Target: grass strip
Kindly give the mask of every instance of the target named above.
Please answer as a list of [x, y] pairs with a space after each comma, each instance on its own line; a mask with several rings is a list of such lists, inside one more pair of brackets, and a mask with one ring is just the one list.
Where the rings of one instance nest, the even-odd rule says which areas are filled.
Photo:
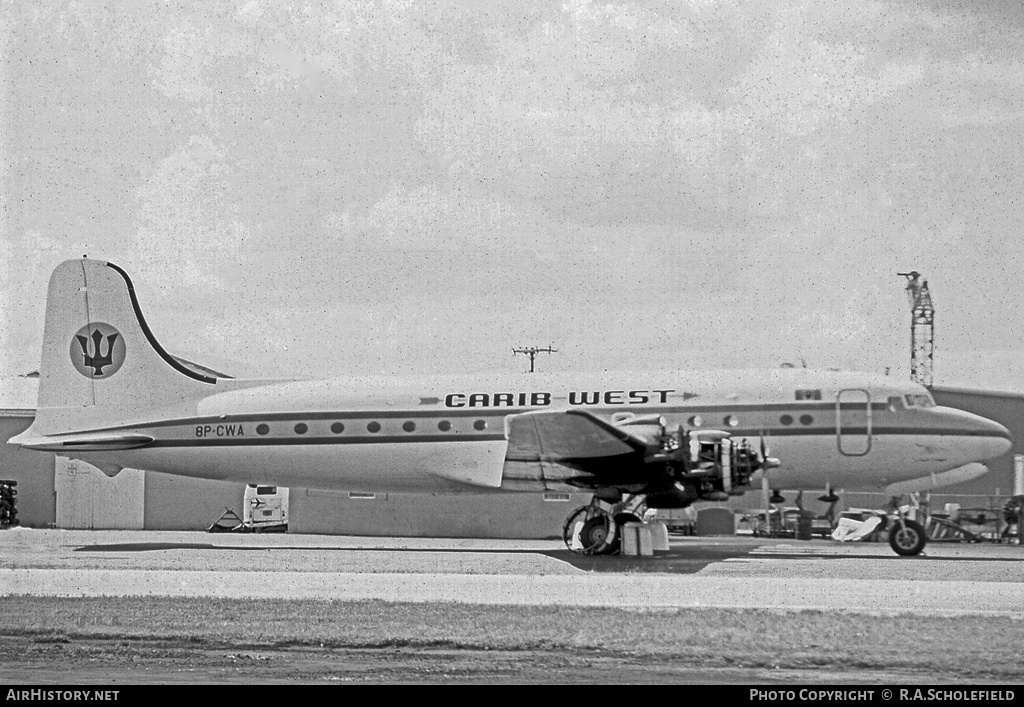
[[971, 679], [1019, 677], [1024, 650], [1024, 621], [992, 616], [941, 617], [852, 615], [815, 611], [700, 609], [641, 610], [605, 608], [494, 606], [359, 601], [355, 602], [170, 598], [101, 598], [1, 597], [0, 602], [0, 635], [29, 638], [39, 644], [86, 639], [189, 642], [207, 647], [344, 648], [356, 649], [439, 648], [459, 650], [612, 652], [635, 659], [682, 661], [697, 665], [797, 668], [836, 666], [963, 675]]

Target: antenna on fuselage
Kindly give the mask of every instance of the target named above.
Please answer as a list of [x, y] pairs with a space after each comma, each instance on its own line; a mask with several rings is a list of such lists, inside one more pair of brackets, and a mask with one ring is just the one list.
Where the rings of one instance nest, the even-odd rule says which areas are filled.
[[515, 355], [521, 353], [528, 355], [530, 359], [530, 373], [535, 373], [535, 367], [534, 363], [537, 353], [551, 353], [558, 352], [550, 346], [543, 348], [535, 347], [513, 348], [513, 354]]

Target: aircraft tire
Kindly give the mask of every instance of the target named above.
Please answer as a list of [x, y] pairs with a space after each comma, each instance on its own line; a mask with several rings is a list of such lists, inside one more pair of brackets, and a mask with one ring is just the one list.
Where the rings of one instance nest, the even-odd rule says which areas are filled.
[[902, 523], [896, 519], [891, 525], [889, 533], [889, 543], [894, 552], [902, 556], [912, 556], [920, 554], [927, 542], [927, 535], [923, 527], [915, 521], [907, 520]]
[[584, 522], [579, 534], [579, 538], [583, 548], [583, 554], [611, 554], [617, 546], [618, 536], [617, 529], [614, 519], [606, 513], [599, 513]]

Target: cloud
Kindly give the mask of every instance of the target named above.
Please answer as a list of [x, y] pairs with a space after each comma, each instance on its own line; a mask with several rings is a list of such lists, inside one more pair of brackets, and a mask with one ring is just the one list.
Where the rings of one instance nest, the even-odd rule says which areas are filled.
[[[879, 360], [902, 355], [904, 313], [890, 314], [895, 271], [913, 267], [956, 289], [943, 298], [944, 347], [974, 346], [971, 328], [1011, 349], [1017, 340], [997, 315], [981, 316], [996, 286], [1022, 262], [1020, 194], [1023, 190], [1021, 26], [991, 3], [952, 10], [914, 3], [702, 3], [340, 3], [215, 2], [197, 8], [164, 4], [117, 18], [81, 7], [70, 13], [23, 10], [9, 54], [10, 165], [5, 182], [17, 207], [10, 220], [18, 257], [35, 263], [27, 242], [99, 250], [137, 276], [166, 331], [197, 351], [206, 336], [227, 355], [265, 322], [289, 349], [262, 340], [251, 352], [267, 366], [354, 367], [477, 364], [506, 358], [509, 345], [552, 344], [596, 366], [615, 361], [775, 362], [781, 357], [833, 362], [854, 346]], [[10, 287], [41, 290], [34, 267], [11, 269]], [[997, 298], [1002, 311], [1019, 309], [1016, 294]]]

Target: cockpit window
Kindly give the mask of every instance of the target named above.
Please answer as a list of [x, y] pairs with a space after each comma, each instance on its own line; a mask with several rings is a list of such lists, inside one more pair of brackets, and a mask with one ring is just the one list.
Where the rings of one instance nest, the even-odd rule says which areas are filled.
[[935, 402], [929, 394], [908, 394], [904, 396], [908, 407], [919, 407], [926, 408], [935, 406]]
[[890, 396], [887, 402], [887, 406], [890, 411], [895, 412], [903, 408], [903, 399], [899, 396]]

